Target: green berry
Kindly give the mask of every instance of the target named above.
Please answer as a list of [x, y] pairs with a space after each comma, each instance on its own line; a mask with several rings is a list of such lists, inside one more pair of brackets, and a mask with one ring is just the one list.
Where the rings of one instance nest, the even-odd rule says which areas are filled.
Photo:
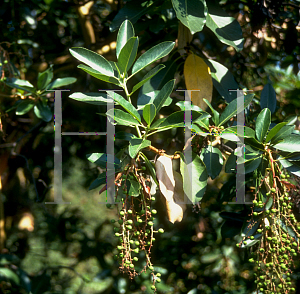
[[132, 229], [132, 226], [131, 225], [127, 225], [127, 229], [130, 230]]
[[161, 273], [157, 273], [156, 275], [157, 277], [161, 277]]
[[154, 290], [157, 288], [153, 285], [151, 285], [151, 289]]
[[256, 216], [259, 214], [257, 212], [253, 212], [253, 215]]
[[4, 64], [7, 64], [8, 62], [8, 60], [4, 60]]
[[260, 233], [262, 232], [262, 229], [258, 229], [257, 232]]
[[156, 280], [157, 283], [160, 283], [161, 281], [160, 277], [159, 279], [158, 277]]
[[135, 242], [132, 240], [130, 240], [129, 243], [132, 244]]
[[115, 219], [111, 219], [111, 223], [115, 223], [116, 222]]
[[275, 188], [271, 188], [271, 192], [274, 193], [276, 192], [276, 189]]
[[124, 211], [120, 211], [120, 215], [123, 216], [125, 215], [125, 212]]
[[121, 234], [116, 232], [115, 235], [117, 237], [121, 236]]
[[142, 219], [138, 219], [138, 223], [142, 223], [144, 221]]
[[134, 261], [138, 261], [138, 257], [134, 257], [133, 259]]
[[141, 215], [145, 214], [145, 210], [141, 210], [140, 213]]
[[119, 220], [118, 221], [119, 224], [123, 224], [123, 220], [121, 219]]
[[139, 253], [139, 248], [137, 248], [133, 250], [133, 252], [138, 253]]
[[128, 220], [127, 223], [129, 224], [133, 224], [133, 221], [132, 220]]
[[149, 221], [148, 224], [149, 226], [153, 226], [153, 222], [151, 221]]
[[151, 200], [154, 201], [155, 201], [156, 198], [155, 197], [151, 197]]
[[154, 208], [151, 212], [152, 214], [156, 214], [157, 212]]
[[149, 265], [149, 270], [153, 271], [154, 269], [155, 268], [151, 265], [150, 267]]
[[132, 210], [130, 208], [127, 212], [130, 214], [132, 214]]
[[129, 267], [133, 269], [134, 268], [134, 264], [130, 264], [130, 266]]
[[161, 228], [157, 231], [162, 234], [164, 233], [164, 229]]
[[107, 209], [108, 208], [111, 208], [111, 204], [106, 204]]

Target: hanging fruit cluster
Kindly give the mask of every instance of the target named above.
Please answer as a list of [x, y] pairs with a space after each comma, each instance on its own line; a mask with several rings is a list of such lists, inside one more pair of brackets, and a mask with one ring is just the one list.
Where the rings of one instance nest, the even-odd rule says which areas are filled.
[[264, 293], [291, 293], [295, 290], [291, 276], [295, 258], [299, 253], [300, 224], [296, 219], [292, 209], [293, 205], [292, 200], [293, 193], [296, 193], [296, 187], [289, 181], [290, 175], [283, 173], [276, 161], [273, 160], [272, 154], [269, 149], [266, 154], [269, 164], [265, 174], [257, 178], [256, 192], [251, 217], [248, 222], [243, 231], [244, 235], [243, 241], [236, 246], [241, 247], [248, 247], [256, 244], [256, 251], [252, 253], [252, 257], [248, 260], [256, 264], [256, 277], [257, 291]]

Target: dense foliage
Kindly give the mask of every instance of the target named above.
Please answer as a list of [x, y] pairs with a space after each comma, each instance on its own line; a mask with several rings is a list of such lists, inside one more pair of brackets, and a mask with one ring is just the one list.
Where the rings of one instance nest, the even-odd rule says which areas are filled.
[[[299, 75], [299, 54], [298, 37], [299, 9], [297, 1], [223, 1], [219, 2], [199, 0], [145, 1], [111, 1], [63, 2], [51, 1], [18, 3], [23, 10], [17, 10], [11, 1], [5, 1], [1, 11], [4, 42], [0, 43], [1, 101], [0, 187], [2, 195], [0, 214], [1, 262], [1, 288], [4, 293], [157, 293], [289, 293], [296, 291], [299, 270], [300, 199]], [[54, 90], [66, 86], [73, 92], [62, 99], [63, 191], [64, 199], [72, 202], [71, 206], [43, 204], [53, 200], [53, 182], [54, 112]], [[108, 124], [115, 126], [114, 150], [106, 150], [106, 137], [67, 136], [67, 132], [105, 132]], [[101, 203], [112, 187], [116, 190], [113, 198], [107, 197], [107, 210]], [[74, 57], [82, 63], [76, 70]], [[107, 105], [113, 102], [115, 107], [107, 110]], [[242, 200], [237, 191], [243, 191]]]

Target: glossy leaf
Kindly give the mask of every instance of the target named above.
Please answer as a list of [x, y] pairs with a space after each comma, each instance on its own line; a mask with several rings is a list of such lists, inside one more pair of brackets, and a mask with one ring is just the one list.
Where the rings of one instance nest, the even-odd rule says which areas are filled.
[[280, 123], [273, 127], [268, 133], [265, 141], [266, 141], [267, 144], [282, 128], [287, 124], [287, 122], [283, 122], [281, 123]]
[[241, 237], [249, 237], [255, 234], [255, 233], [259, 227], [262, 220], [256, 217], [257, 218], [252, 219], [249, 221], [245, 221], [242, 228]]
[[300, 149], [300, 135], [291, 134], [290, 136], [284, 137], [283, 141], [274, 145], [273, 147], [282, 151], [291, 152], [298, 152]]
[[175, 43], [170, 41], [166, 41], [159, 44], [151, 48], [138, 58], [136, 62], [134, 64], [132, 70], [132, 75], [136, 74], [138, 72], [150, 64], [151, 64], [155, 61], [169, 54], [172, 50], [175, 44]]
[[249, 239], [244, 240], [240, 247], [241, 248], [248, 248], [254, 245], [260, 241], [262, 234], [256, 234], [255, 233], [254, 238], [253, 240]]
[[240, 232], [242, 228], [243, 223], [242, 222], [238, 222], [234, 220], [228, 219], [227, 220], [226, 219], [221, 227], [221, 234], [222, 238], [232, 238], [240, 233]]
[[279, 158], [279, 160], [282, 166], [290, 172], [299, 177], [300, 177], [300, 161], [292, 161], [281, 158]]
[[49, 68], [43, 72], [38, 74], [37, 88], [40, 90], [43, 90], [47, 88], [47, 87], [50, 83], [53, 78], [53, 71], [51, 66], [50, 68]]
[[175, 84], [175, 79], [174, 79], [165, 84], [161, 90], [159, 92], [155, 98], [154, 97], [153, 104], [154, 104], [156, 108], [156, 112], [158, 113], [162, 107], [164, 103], [172, 92]]
[[137, 138], [134, 134], [123, 131], [119, 131], [121, 132], [117, 132], [115, 135], [115, 139], [117, 139], [129, 141], [133, 138]]
[[183, 178], [183, 184], [184, 192], [188, 199], [194, 204], [201, 201], [206, 189], [207, 183], [208, 174], [205, 165], [198, 155], [192, 152], [192, 158], [191, 167], [191, 174], [189, 174], [189, 167], [187, 164], [183, 152], [180, 155], [180, 171]]
[[113, 119], [118, 123], [116, 124], [128, 126], [131, 125], [140, 125], [139, 121], [137, 120], [130, 114], [118, 109], [111, 109], [106, 112], [107, 116]]
[[[100, 167], [104, 169], [106, 169], [107, 158], [110, 159], [111, 159], [112, 156], [109, 154], [108, 153], [108, 157], [106, 153], [90, 153], [92, 154], [87, 154], [86, 157], [90, 162], [94, 163]], [[116, 166], [116, 167], [120, 164], [120, 160], [116, 157], [114, 159], [114, 163]]]
[[264, 138], [269, 128], [271, 121], [271, 113], [270, 109], [266, 108], [264, 108], [260, 113], [257, 118], [255, 125], [255, 129], [256, 137], [258, 140], [258, 141], [263, 142], [264, 140]]
[[264, 151], [264, 145], [256, 140], [255, 138], [250, 137], [246, 137], [244, 138], [245, 148], [248, 150], [252, 152], [256, 152], [257, 150], [262, 151]]
[[178, 65], [175, 60], [169, 60], [162, 64], [162, 65], [166, 66], [158, 73], [145, 83], [141, 88], [139, 92], [138, 98], [139, 98], [144, 95], [148, 95], [148, 93], [154, 92], [161, 89], [167, 82], [174, 78], [174, 73], [177, 71]]
[[271, 144], [273, 145], [279, 143], [280, 140], [282, 140], [288, 136], [292, 134], [292, 133], [295, 128], [295, 126], [293, 125], [287, 125], [285, 126], [284, 126], [275, 134], [271, 140]]
[[244, 97], [244, 107], [239, 107], [241, 108], [237, 109], [237, 99], [234, 100], [227, 105], [224, 111], [221, 115], [219, 125], [220, 126], [227, 122], [230, 119], [238, 113], [242, 111], [249, 105], [252, 100], [254, 96], [254, 94], [249, 94], [245, 96]]
[[75, 58], [91, 67], [93, 69], [99, 72], [99, 74], [100, 74], [113, 77], [114, 73], [113, 69], [111, 65], [104, 57], [99, 54], [84, 48], [80, 47], [75, 47], [70, 49], [70, 52]]
[[77, 80], [76, 78], [72, 77], [68, 77], [66, 78], [60, 78], [56, 79], [47, 86], [47, 89], [52, 89], [61, 87], [75, 83]]
[[215, 1], [207, 1], [208, 9], [206, 20], [206, 25], [209, 29], [213, 31], [220, 41], [225, 44], [234, 47], [237, 51], [241, 51], [243, 48], [243, 36], [241, 27], [237, 20], [233, 17], [229, 16]]
[[185, 59], [184, 68], [184, 74], [186, 89], [191, 90], [199, 90], [197, 91], [191, 91], [191, 100], [193, 104], [198, 106], [202, 109], [205, 110], [207, 107], [206, 103], [203, 100], [205, 97], [210, 103], [212, 99], [213, 83], [209, 68], [202, 58], [192, 53]]
[[28, 112], [34, 107], [35, 103], [35, 101], [30, 99], [24, 99], [26, 100], [21, 100], [21, 101], [17, 106], [16, 111], [16, 115], [22, 115]]
[[110, 25], [110, 31], [113, 32], [118, 29], [123, 22], [125, 18], [133, 24], [135, 24], [139, 18], [143, 16], [152, 10], [152, 6], [154, 2], [154, 1], [134, 1], [132, 2], [128, 2], [120, 9]]
[[28, 81], [15, 78], [10, 78], [5, 81], [5, 84], [13, 88], [15, 88], [27, 91], [28, 92], [34, 93], [35, 91], [35, 89], [33, 85]]
[[141, 123], [141, 119], [140, 115], [137, 110], [133, 105], [120, 95], [118, 93], [110, 91], [107, 91], [107, 94], [111, 97], [112, 97], [114, 101], [115, 101], [120, 105], [129, 113], [136, 119]]
[[262, 156], [261, 155], [259, 156], [254, 158], [246, 161], [247, 162], [243, 163], [244, 167], [244, 173], [247, 174], [252, 172], [258, 168], [262, 160]]
[[154, 166], [145, 155], [142, 152], [140, 153], [145, 162], [145, 164], [148, 169], [150, 173], [152, 178], [157, 186], [158, 186], [158, 183], [156, 177], [156, 172]]
[[0, 269], [0, 277], [1, 281], [9, 280], [10, 281], [14, 284], [19, 286], [20, 284], [20, 278], [12, 269], [3, 267], [1, 268]]
[[140, 188], [141, 188], [140, 184], [137, 180], [133, 179], [135, 180], [127, 180], [126, 182], [127, 188], [127, 192], [129, 196], [131, 196], [136, 197], [140, 195]]
[[118, 58], [122, 48], [123, 48], [129, 39], [135, 36], [134, 29], [132, 24], [129, 20], [125, 20], [120, 27], [117, 37], [116, 48], [116, 52], [117, 58]]
[[[142, 110], [146, 104], [153, 104], [153, 102], [156, 97], [159, 93], [161, 91], [155, 91], [153, 92], [152, 92], [139, 96], [137, 103], [137, 106], [138, 110]], [[163, 107], [168, 106], [172, 103], [172, 99], [169, 97], [167, 97], [167, 98], [164, 102], [162, 106]]]
[[145, 140], [138, 138], [134, 138], [129, 141], [129, 154], [131, 158], [135, 158], [139, 151], [151, 145], [151, 141], [147, 140]]
[[165, 68], [165, 65], [161, 64], [160, 64], [154, 68], [147, 73], [140, 82], [135, 85], [132, 90], [131, 94], [132, 94], [141, 87], [148, 81], [153, 77], [160, 71], [164, 68]]
[[204, 163], [205, 164], [208, 175], [213, 179], [214, 179], [218, 176], [222, 169], [223, 165], [223, 159], [222, 154], [218, 148], [212, 147], [212, 145], [208, 145], [207, 147], [202, 149], [200, 157]]
[[236, 157], [234, 153], [231, 153], [228, 158], [225, 165], [225, 172], [228, 173], [235, 173], [236, 171], [237, 166], [236, 162], [237, 156]]
[[94, 180], [91, 184], [88, 189], [89, 191], [99, 187], [100, 186], [104, 184], [106, 184], [107, 179], [106, 176], [106, 172], [107, 171], [103, 172], [99, 175], [97, 179]]
[[86, 94], [78, 92], [75, 92], [68, 97], [70, 98], [79, 101], [95, 105], [107, 105], [107, 103], [113, 103], [113, 100], [107, 98], [107, 94], [101, 93], [88, 93]]
[[109, 76], [105, 75], [102, 74], [90, 67], [82, 64], [77, 67], [83, 70], [92, 76], [100, 80], [111, 83], [116, 84], [114, 85], [119, 85], [119, 81], [114, 77]]
[[47, 122], [51, 121], [52, 117], [52, 113], [48, 105], [43, 105], [43, 102], [42, 104], [40, 100], [34, 107], [34, 112], [37, 117], [40, 118], [46, 122]]
[[[232, 141], [237, 142], [241, 141], [240, 140], [239, 137], [237, 133], [237, 126], [231, 126], [233, 127], [226, 128], [220, 135], [221, 138]], [[244, 133], [243, 137], [254, 138], [255, 138], [255, 132], [253, 129], [244, 126]]]
[[189, 101], [180, 101], [175, 104], [176, 105], [180, 108], [180, 109], [184, 111], [187, 108], [185, 107], [189, 107], [192, 110], [199, 111], [203, 111], [199, 106], [191, 104]]
[[213, 116], [213, 119], [212, 119], [215, 125], [218, 125], [219, 123], [219, 117], [220, 117], [219, 113], [215, 110], [207, 99], [204, 99], [204, 101], [209, 107], [212, 112]]
[[209, 118], [205, 118], [201, 120], [196, 122], [195, 123], [199, 125], [199, 126], [204, 128], [209, 131]]
[[152, 122], [156, 115], [156, 108], [154, 104], [147, 104], [143, 109], [143, 117], [146, 122], [148, 125], [149, 126]]
[[122, 48], [118, 57], [118, 62], [117, 64], [121, 74], [127, 73], [129, 69], [130, 69], [136, 58], [139, 42], [137, 37], [131, 37], [127, 42]]
[[233, 76], [226, 67], [216, 61], [209, 59], [211, 60], [206, 60], [210, 68], [212, 79], [213, 77], [213, 84], [219, 93], [228, 103], [234, 100], [237, 96], [237, 92], [231, 90], [237, 90], [241, 87], [237, 84]]
[[276, 94], [273, 86], [269, 83], [265, 85], [261, 93], [260, 101], [260, 105], [262, 109], [264, 108], [268, 108], [271, 112], [273, 114], [275, 112], [277, 100], [276, 102]]
[[202, 31], [204, 25], [206, 21], [206, 17], [207, 11], [206, 2], [203, 0], [172, 0], [173, 7], [176, 13], [177, 18], [187, 27], [191, 30], [191, 34]]

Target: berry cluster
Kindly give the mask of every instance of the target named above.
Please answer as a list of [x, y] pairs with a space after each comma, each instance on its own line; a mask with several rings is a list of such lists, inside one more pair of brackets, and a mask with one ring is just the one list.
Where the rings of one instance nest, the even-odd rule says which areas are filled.
[[161, 228], [156, 231], [154, 228], [155, 215], [158, 214], [156, 210], [151, 208], [151, 204], [156, 198], [150, 194], [150, 188], [147, 183], [142, 172], [144, 168], [138, 168], [135, 162], [130, 167], [126, 166], [123, 173], [116, 182], [117, 187], [116, 200], [120, 202], [122, 206], [119, 212], [119, 216], [118, 220], [112, 219], [111, 221], [114, 225], [114, 232], [116, 237], [120, 239], [117, 248], [118, 252], [115, 256], [115, 259], [119, 260], [121, 272], [126, 273], [132, 278], [144, 271], [148, 269], [152, 272], [153, 282], [152, 289], [156, 290], [155, 283], [161, 281], [160, 277], [160, 273], [154, 274], [154, 268], [150, 258], [151, 253], [151, 249], [155, 240], [154, 233], [164, 233], [164, 230]]
[[[289, 191], [291, 184], [288, 180], [289, 176], [282, 173], [278, 176], [276, 171], [274, 181], [270, 181], [269, 176], [274, 174], [272, 173], [268, 174], [268, 177], [263, 177], [264, 187], [260, 186], [261, 190], [265, 187], [268, 189], [265, 199], [262, 192], [258, 189], [253, 202], [252, 214], [247, 227], [247, 231], [242, 242], [236, 245], [243, 247], [250, 244], [251, 242], [259, 244], [249, 260], [251, 262], [256, 263], [256, 279], [257, 289], [262, 293], [292, 293], [295, 289], [292, 284], [291, 275], [294, 262], [293, 261], [299, 251], [300, 226], [295, 217], [292, 210], [293, 205], [289, 196]], [[273, 188], [269, 187], [272, 182]]]

